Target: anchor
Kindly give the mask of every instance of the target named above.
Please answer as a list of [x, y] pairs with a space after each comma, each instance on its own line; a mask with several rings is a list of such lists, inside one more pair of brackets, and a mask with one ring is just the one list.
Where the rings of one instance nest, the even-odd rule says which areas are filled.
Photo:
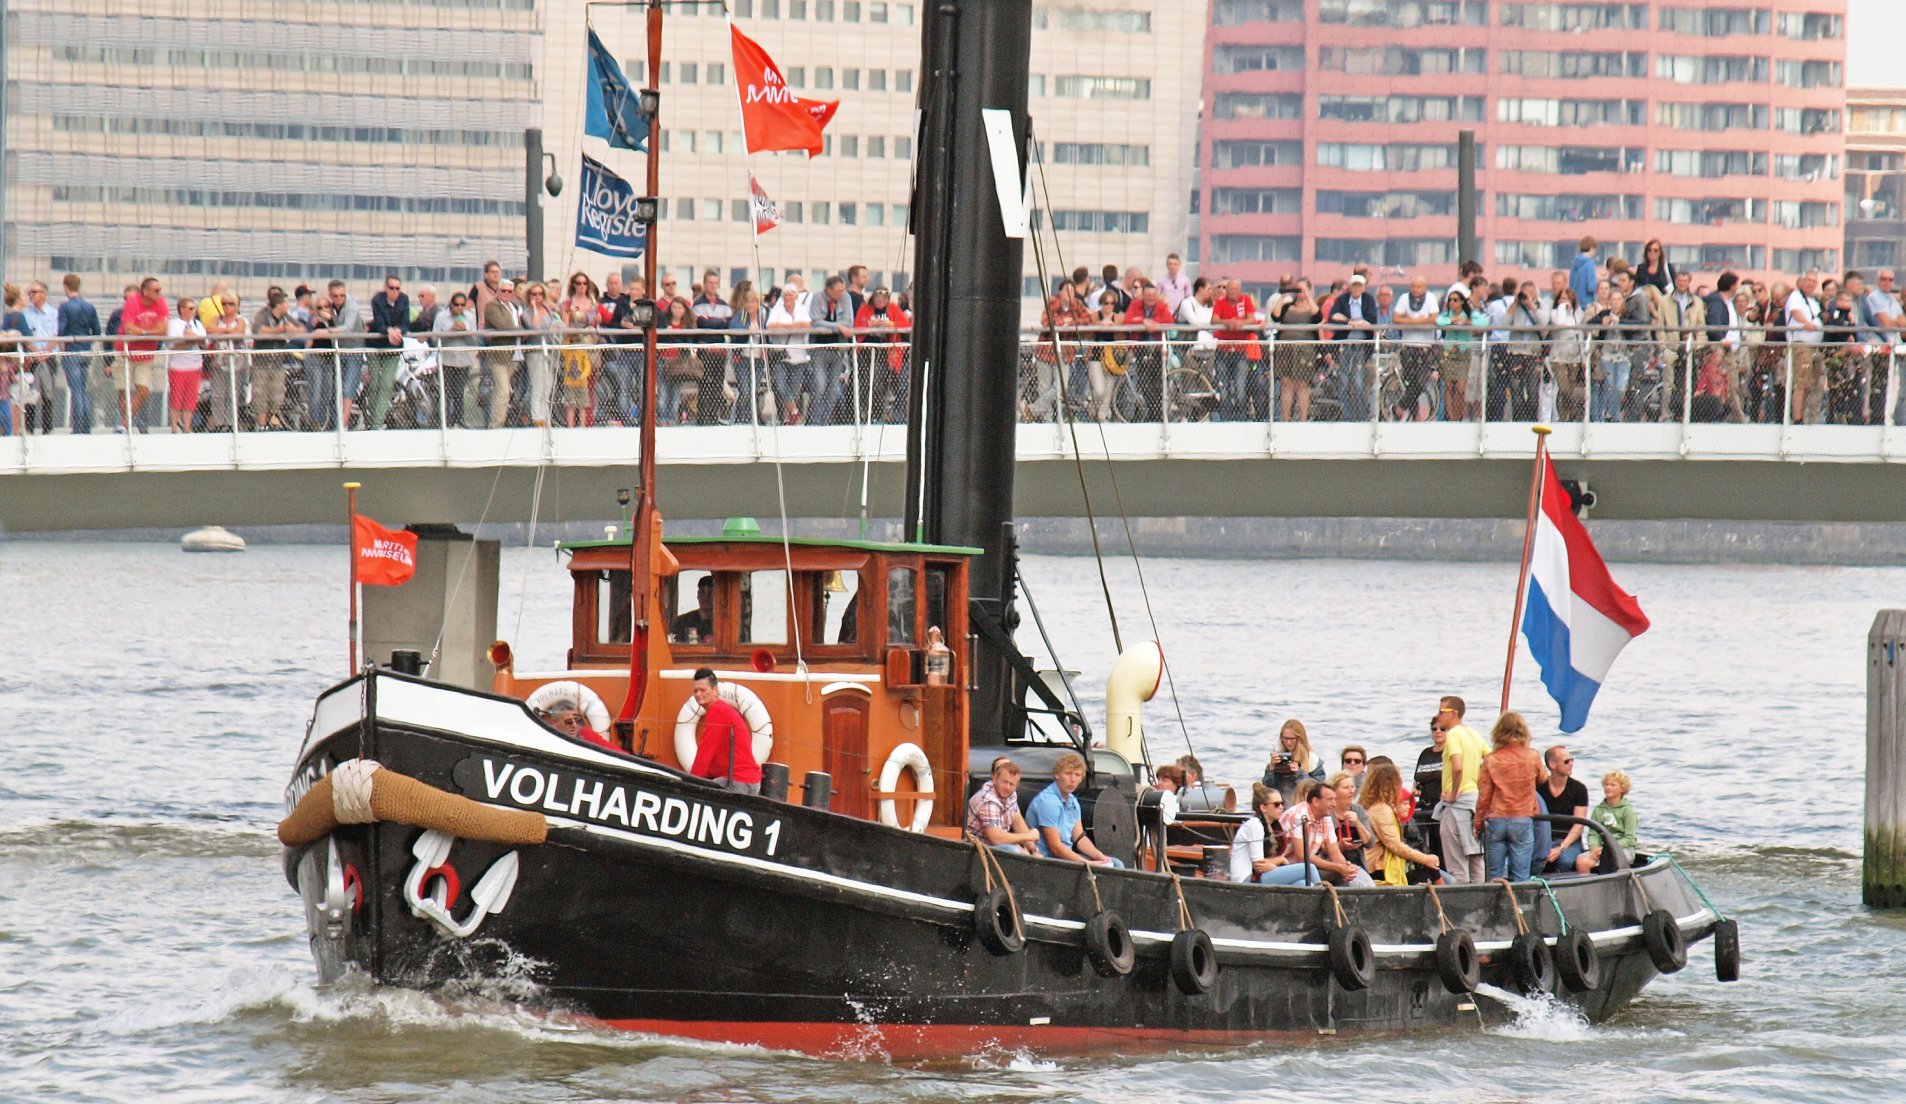
[[[462, 921], [455, 920], [450, 911], [453, 899], [450, 887], [455, 881], [454, 868], [447, 865], [455, 837], [436, 829], [424, 831], [411, 848], [416, 860], [404, 882], [404, 896], [412, 914], [431, 923], [447, 936], [454, 938], [466, 937], [476, 930], [487, 915], [501, 912], [509, 900], [518, 875], [519, 861], [515, 850], [507, 853], [490, 866], [471, 890], [472, 909]], [[422, 888], [434, 875], [443, 879], [427, 896]]]

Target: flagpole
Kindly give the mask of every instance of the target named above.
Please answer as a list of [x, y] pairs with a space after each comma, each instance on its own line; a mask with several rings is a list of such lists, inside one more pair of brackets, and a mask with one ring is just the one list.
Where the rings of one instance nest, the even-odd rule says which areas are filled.
[[347, 492], [347, 503], [349, 518], [349, 533], [346, 541], [349, 551], [349, 610], [348, 617], [349, 663], [348, 672], [354, 676], [358, 669], [358, 646], [359, 624], [358, 595], [359, 590], [356, 524], [357, 510], [356, 506], [357, 492], [362, 485], [357, 482], [347, 482], [342, 485]]
[[1531, 482], [1524, 545], [1521, 553], [1519, 578], [1508, 642], [1499, 713], [1508, 713], [1513, 669], [1516, 654], [1517, 640], [1523, 613], [1531, 564], [1534, 535], [1540, 510], [1546, 449], [1546, 438], [1552, 431], [1546, 424], [1532, 427], [1536, 436], [1537, 446]]

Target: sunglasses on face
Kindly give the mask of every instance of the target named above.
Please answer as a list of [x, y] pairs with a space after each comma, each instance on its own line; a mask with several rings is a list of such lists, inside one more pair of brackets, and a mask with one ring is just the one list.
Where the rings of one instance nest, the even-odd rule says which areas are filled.
[[1346, 766], [1353, 765], [1363, 765], [1365, 760], [1358, 758], [1342, 758], [1341, 763]]
[[1440, 726], [1432, 725], [1431, 728], [1432, 732], [1437, 733], [1446, 733], [1450, 730], [1444, 726]]

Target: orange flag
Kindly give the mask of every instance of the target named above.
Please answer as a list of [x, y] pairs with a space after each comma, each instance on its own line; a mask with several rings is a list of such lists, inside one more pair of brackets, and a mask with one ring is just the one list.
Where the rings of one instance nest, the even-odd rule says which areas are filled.
[[823, 151], [823, 130], [837, 110], [840, 102], [806, 100], [792, 94], [775, 62], [760, 45], [731, 26], [733, 59], [744, 126], [746, 152], [752, 153], [768, 151], [805, 151], [812, 157]]
[[417, 535], [411, 532], [390, 530], [361, 514], [353, 518], [353, 553], [358, 581], [364, 585], [399, 586], [413, 577], [416, 567]]

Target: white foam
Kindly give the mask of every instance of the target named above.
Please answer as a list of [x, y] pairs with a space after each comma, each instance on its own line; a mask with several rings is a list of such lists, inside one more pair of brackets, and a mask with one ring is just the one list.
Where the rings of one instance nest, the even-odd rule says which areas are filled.
[[1507, 1006], [1514, 1016], [1513, 1021], [1489, 1029], [1489, 1033], [1514, 1038], [1553, 1042], [1577, 1042], [1590, 1038], [1595, 1033], [1586, 1018], [1577, 1007], [1558, 1000], [1551, 994], [1525, 996], [1486, 983], [1478, 985], [1477, 994], [1491, 998]]

